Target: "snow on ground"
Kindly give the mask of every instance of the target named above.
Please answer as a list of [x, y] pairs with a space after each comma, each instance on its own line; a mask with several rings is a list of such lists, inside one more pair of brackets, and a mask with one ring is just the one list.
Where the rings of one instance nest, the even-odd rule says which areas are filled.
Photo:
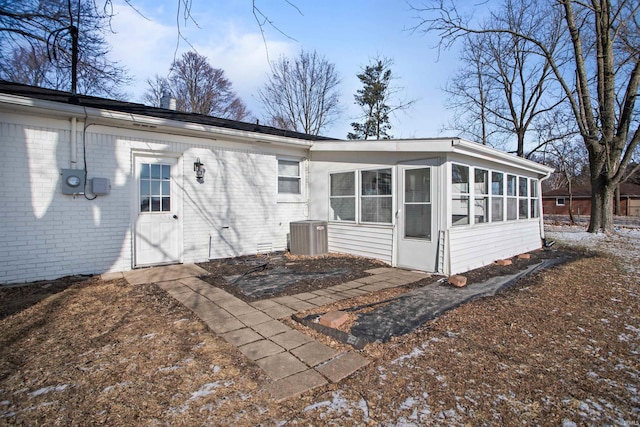
[[636, 274], [640, 273], [640, 228], [617, 228], [615, 234], [609, 235], [602, 233], [588, 233], [585, 226], [553, 225], [546, 225], [545, 230], [547, 239], [554, 240], [570, 245], [604, 252], [619, 257], [624, 260], [627, 273]]

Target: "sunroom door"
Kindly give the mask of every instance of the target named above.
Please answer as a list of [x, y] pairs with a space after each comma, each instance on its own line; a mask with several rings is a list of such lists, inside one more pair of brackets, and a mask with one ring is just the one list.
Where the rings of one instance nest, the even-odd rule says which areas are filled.
[[434, 166], [399, 165], [397, 226], [398, 224], [397, 266], [431, 272], [437, 272], [437, 232], [435, 228], [436, 210], [434, 192]]
[[178, 188], [176, 184], [177, 172], [177, 159], [140, 156], [135, 159], [136, 193], [136, 214], [134, 238], [135, 258], [134, 263], [136, 267], [152, 265], [177, 263], [181, 261], [181, 217]]

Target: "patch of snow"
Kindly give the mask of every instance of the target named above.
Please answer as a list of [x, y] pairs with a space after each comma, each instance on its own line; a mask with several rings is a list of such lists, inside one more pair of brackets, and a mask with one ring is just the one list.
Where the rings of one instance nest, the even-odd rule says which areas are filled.
[[62, 385], [54, 386], [50, 386], [42, 388], [30, 393], [29, 394], [30, 397], [35, 397], [51, 392], [58, 392], [63, 391], [69, 386], [66, 384]]
[[577, 424], [574, 422], [570, 420], [564, 419], [562, 422], [562, 427], [577, 427]]
[[10, 401], [6, 400], [2, 401], [0, 401], [0, 405], [10, 405], [11, 403]]
[[409, 354], [403, 355], [397, 358], [390, 362], [393, 365], [400, 364], [398, 365], [403, 366], [405, 360], [407, 360], [420, 356], [424, 354], [423, 350], [419, 348], [414, 348]]
[[149, 334], [144, 335], [143, 334], [142, 339], [153, 339], [156, 335], [156, 333], [151, 333]]
[[416, 400], [412, 397], [408, 397], [400, 406], [400, 410], [401, 409], [405, 410], [410, 409], [416, 404]]
[[308, 412], [314, 410], [324, 410], [324, 413], [320, 413], [319, 416], [322, 420], [328, 415], [339, 414], [343, 417], [347, 416], [352, 417], [355, 409], [360, 409], [363, 413], [363, 418], [365, 422], [369, 422], [369, 411], [366, 402], [362, 399], [357, 402], [351, 402], [343, 396], [341, 391], [337, 391], [332, 393], [332, 400], [327, 400], [309, 405], [302, 410], [302, 412]]
[[213, 373], [214, 374], [218, 374], [220, 372], [221, 368], [219, 366], [215, 365], [214, 365], [212, 369]]

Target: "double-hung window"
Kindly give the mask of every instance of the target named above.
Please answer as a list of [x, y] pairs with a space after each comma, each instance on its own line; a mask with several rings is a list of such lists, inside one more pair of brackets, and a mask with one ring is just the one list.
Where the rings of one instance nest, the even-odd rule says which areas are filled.
[[345, 172], [343, 173], [334, 173], [330, 174], [330, 220], [343, 221], [356, 221], [356, 193], [355, 172]]
[[530, 218], [539, 218], [539, 214], [538, 189], [538, 180], [531, 179], [530, 184], [530, 196], [531, 194], [530, 203]]
[[386, 169], [360, 171], [361, 186], [360, 203], [360, 221], [364, 223], [392, 223], [392, 173], [390, 168]]
[[474, 173], [474, 223], [482, 223], [489, 222], [489, 198], [488, 194], [489, 184], [489, 173], [487, 170], [475, 168]]
[[298, 195], [302, 194], [302, 190], [301, 165], [299, 161], [293, 160], [278, 159], [278, 194], [283, 194]]
[[528, 183], [528, 178], [524, 177], [518, 177], [519, 186], [519, 190], [518, 192], [519, 196], [518, 201], [519, 199], [518, 218], [521, 219], [526, 219], [530, 216], [528, 214], [529, 204]]
[[517, 177], [513, 175], [507, 175], [507, 220], [517, 220], [518, 216], [518, 199], [517, 194], [518, 190], [517, 183]]
[[469, 182], [469, 167], [452, 163], [452, 225], [465, 225], [469, 224], [469, 193], [470, 189]]
[[492, 171], [491, 174], [491, 222], [499, 222], [504, 220], [504, 174], [501, 172]]

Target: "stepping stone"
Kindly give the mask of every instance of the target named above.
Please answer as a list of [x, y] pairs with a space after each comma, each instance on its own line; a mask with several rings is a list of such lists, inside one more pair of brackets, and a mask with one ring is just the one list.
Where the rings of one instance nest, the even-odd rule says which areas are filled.
[[272, 318], [265, 314], [257, 310], [253, 309], [254, 311], [250, 313], [236, 316], [238, 320], [239, 320], [246, 325], [250, 327], [256, 325], [267, 322], [272, 320]]
[[284, 349], [273, 342], [265, 339], [244, 345], [239, 347], [240, 351], [251, 360], [255, 361], [284, 351]]
[[249, 328], [245, 328], [233, 331], [223, 334], [222, 337], [228, 342], [238, 347], [243, 345], [263, 339], [263, 337]]
[[332, 382], [336, 383], [354, 373], [369, 363], [369, 360], [358, 354], [349, 351], [348, 353], [342, 354], [315, 368], [319, 372], [326, 377]]
[[314, 370], [307, 370], [282, 379], [281, 379], [270, 384], [266, 387], [266, 390], [276, 402], [281, 402], [285, 400], [293, 398], [303, 393], [324, 385], [327, 384], [327, 380]]
[[330, 304], [336, 301], [336, 299], [328, 296], [319, 296], [317, 297], [306, 301], [306, 302], [315, 306], [321, 306], [325, 305]]
[[263, 336], [268, 338], [274, 335], [280, 334], [284, 332], [291, 331], [292, 329], [281, 322], [276, 320], [270, 320], [269, 322], [263, 323], [256, 325], [252, 325], [251, 329]]
[[323, 344], [316, 341], [313, 341], [290, 351], [292, 353], [306, 364], [311, 367], [315, 366], [336, 356], [339, 352]]
[[278, 306], [280, 306], [280, 304], [272, 300], [259, 300], [261, 301], [257, 301], [250, 303], [250, 305], [258, 309], [263, 310], [271, 308]]
[[296, 311], [290, 308], [283, 305], [278, 305], [278, 306], [263, 310], [265, 314], [269, 316], [274, 319], [282, 319], [288, 317], [296, 312]]
[[221, 320], [217, 320], [206, 318], [207, 319], [202, 319], [213, 331], [219, 334], [223, 334], [232, 331], [244, 328], [245, 326], [243, 323], [234, 318], [228, 318]]
[[283, 352], [263, 358], [257, 361], [256, 364], [262, 368], [270, 378], [276, 380], [290, 376], [308, 369], [308, 367], [297, 359], [291, 354], [287, 352]]
[[296, 330], [292, 330], [287, 332], [270, 337], [270, 340], [283, 347], [288, 350], [295, 348], [310, 342], [314, 340], [306, 335]]

